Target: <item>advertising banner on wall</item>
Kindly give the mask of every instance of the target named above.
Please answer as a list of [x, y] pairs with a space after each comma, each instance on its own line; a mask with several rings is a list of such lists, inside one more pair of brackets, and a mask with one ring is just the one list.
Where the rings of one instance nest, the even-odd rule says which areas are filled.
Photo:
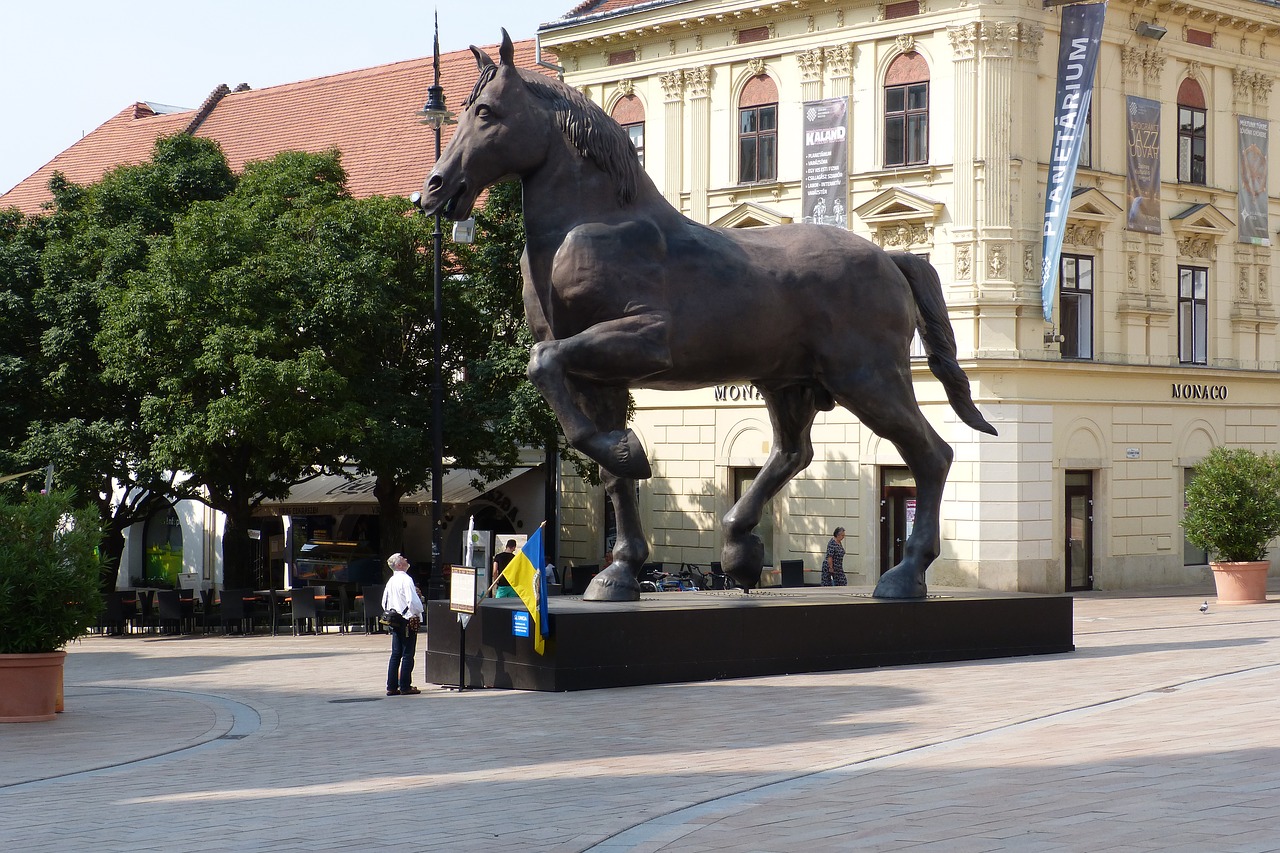
[[1239, 172], [1239, 241], [1264, 246], [1271, 246], [1268, 230], [1267, 201], [1268, 166], [1268, 122], [1262, 119], [1240, 116], [1238, 120]]
[[1156, 234], [1161, 233], [1160, 214], [1160, 102], [1129, 95], [1126, 102], [1127, 134], [1127, 214], [1126, 227], [1130, 230]]
[[804, 137], [803, 151], [804, 163], [802, 183], [802, 209], [804, 222], [848, 227], [847, 120], [848, 102], [846, 97], [805, 102], [803, 127]]
[[1063, 9], [1058, 61], [1054, 119], [1053, 144], [1046, 190], [1043, 228], [1041, 288], [1043, 314], [1046, 321], [1052, 321], [1052, 307], [1058, 264], [1065, 232], [1074, 180], [1087, 124], [1106, 3], [1072, 5]]

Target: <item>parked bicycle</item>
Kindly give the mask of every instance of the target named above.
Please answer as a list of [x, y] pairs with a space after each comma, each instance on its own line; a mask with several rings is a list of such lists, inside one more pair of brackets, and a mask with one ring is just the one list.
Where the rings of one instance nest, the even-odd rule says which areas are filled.
[[664, 571], [658, 568], [658, 564], [646, 564], [642, 569], [639, 581], [641, 592], [695, 591], [699, 589], [691, 573], [686, 572], [688, 564], [683, 564], [680, 573], [672, 573]]

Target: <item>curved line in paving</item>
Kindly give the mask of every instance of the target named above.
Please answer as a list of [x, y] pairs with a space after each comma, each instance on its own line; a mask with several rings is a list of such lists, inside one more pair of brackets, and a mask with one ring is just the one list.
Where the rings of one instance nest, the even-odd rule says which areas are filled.
[[[70, 772], [0, 785], [0, 790], [18, 788], [87, 777], [124, 767], [142, 767], [178, 754], [188, 755], [218, 747], [229, 741], [240, 740], [258, 731], [262, 723], [260, 712], [248, 705], [216, 695], [169, 689], [82, 685], [75, 690], [123, 691], [169, 695], [190, 699], [214, 708], [216, 722], [199, 742], [156, 752], [142, 757]], [[231, 723], [225, 722], [228, 715]]]
[[986, 738], [1033, 726], [1158, 698], [1160, 694], [1175, 692], [1181, 688], [1206, 685], [1221, 680], [1280, 669], [1280, 664], [1265, 664], [1183, 681], [1111, 699], [1091, 703], [992, 727], [981, 731], [880, 754], [758, 785], [730, 794], [705, 800], [634, 824], [585, 849], [583, 853], [621, 853], [642, 844], [663, 846], [706, 826], [704, 819], [715, 814], [737, 811], [763, 800], [801, 797], [805, 787], [826, 777], [871, 770], [909, 757], [963, 745]]

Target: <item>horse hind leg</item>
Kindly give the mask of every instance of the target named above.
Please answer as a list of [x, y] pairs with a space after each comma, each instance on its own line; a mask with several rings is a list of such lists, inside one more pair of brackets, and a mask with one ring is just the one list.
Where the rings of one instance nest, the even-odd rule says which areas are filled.
[[789, 386], [779, 389], [757, 386], [766, 400], [774, 435], [773, 446], [759, 474], [722, 520], [723, 537], [722, 560], [724, 572], [748, 590], [759, 585], [764, 561], [764, 543], [753, 531], [760, 521], [765, 504], [781, 490], [784, 485], [812, 462], [813, 453], [810, 431], [818, 409], [813, 388], [809, 386]]
[[882, 575], [873, 593], [876, 598], [899, 599], [919, 599], [927, 596], [926, 571], [940, 553], [940, 513], [943, 491], [953, 456], [952, 450], [930, 425], [919, 408], [909, 381], [885, 380], [898, 374], [885, 371], [879, 374], [879, 380], [855, 393], [835, 392], [836, 399], [853, 413], [872, 431], [894, 444], [917, 482], [917, 512], [913, 530], [907, 541], [902, 561]]

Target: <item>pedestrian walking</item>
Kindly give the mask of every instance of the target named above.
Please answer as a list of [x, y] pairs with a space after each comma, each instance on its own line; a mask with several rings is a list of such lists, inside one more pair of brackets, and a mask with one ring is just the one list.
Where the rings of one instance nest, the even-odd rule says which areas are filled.
[[843, 567], [843, 561], [845, 554], [845, 549], [842, 544], [846, 530], [842, 527], [836, 527], [828, 544], [821, 572], [821, 586], [847, 586], [848, 582]]

